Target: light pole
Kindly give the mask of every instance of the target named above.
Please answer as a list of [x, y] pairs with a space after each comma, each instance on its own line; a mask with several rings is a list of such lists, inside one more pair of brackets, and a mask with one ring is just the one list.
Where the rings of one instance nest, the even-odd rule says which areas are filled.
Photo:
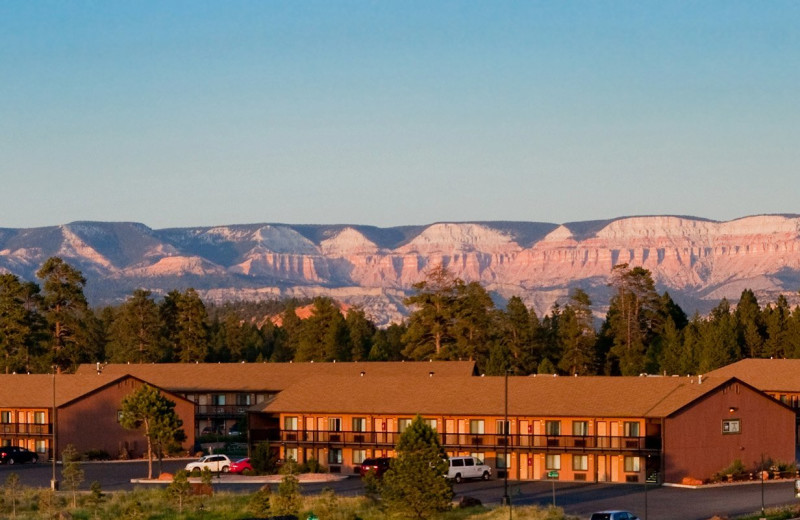
[[56, 374], [57, 370], [56, 366], [53, 366], [52, 393], [53, 391], [52, 412], [51, 422], [52, 424], [52, 467], [51, 488], [53, 491], [57, 491], [59, 487], [59, 483], [56, 477], [57, 442], [57, 418], [56, 395]]
[[502, 504], [509, 507], [509, 518], [511, 518], [511, 501], [508, 492], [508, 474], [509, 470], [508, 457], [509, 427], [508, 414], [508, 377], [509, 369], [506, 367], [504, 375], [504, 421], [503, 425], [504, 441], [504, 494], [502, 498]]

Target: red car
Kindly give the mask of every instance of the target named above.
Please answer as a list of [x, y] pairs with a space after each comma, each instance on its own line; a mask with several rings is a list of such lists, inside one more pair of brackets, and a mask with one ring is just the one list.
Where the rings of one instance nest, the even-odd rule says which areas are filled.
[[230, 466], [229, 473], [240, 474], [247, 470], [254, 471], [249, 458], [245, 458], [232, 462]]
[[374, 473], [376, 477], [380, 477], [390, 468], [391, 458], [383, 457], [378, 458], [369, 458], [364, 460], [359, 468], [359, 472], [362, 477], [369, 473]]

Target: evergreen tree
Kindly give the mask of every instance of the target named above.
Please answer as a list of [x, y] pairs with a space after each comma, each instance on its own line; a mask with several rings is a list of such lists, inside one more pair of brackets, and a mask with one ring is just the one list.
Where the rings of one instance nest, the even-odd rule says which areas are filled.
[[764, 346], [764, 353], [767, 357], [776, 358], [782, 358], [786, 357], [786, 349], [789, 324], [789, 317], [791, 313], [788, 302], [784, 295], [780, 295], [774, 305], [767, 306], [764, 314], [767, 336]]
[[562, 348], [559, 364], [560, 369], [570, 375], [589, 375], [594, 373], [596, 336], [593, 324], [593, 317], [591, 309], [591, 301], [588, 295], [581, 289], [574, 289], [570, 298], [570, 302], [565, 308], [561, 316], [559, 330], [559, 342]]
[[120, 415], [120, 423], [125, 429], [136, 430], [142, 429], [147, 442], [148, 470], [148, 478], [152, 478], [153, 473], [152, 466], [154, 447], [162, 446], [170, 439], [177, 441], [185, 439], [185, 434], [181, 428], [182, 422], [177, 416], [174, 410], [175, 403], [165, 397], [156, 389], [144, 383], [135, 391], [123, 398]]
[[685, 358], [684, 345], [681, 335], [671, 316], [668, 316], [664, 327], [664, 331], [660, 339], [659, 360], [659, 369], [667, 375], [687, 375]]
[[83, 291], [86, 281], [81, 272], [69, 265], [58, 257], [50, 257], [35, 275], [43, 281], [43, 310], [51, 331], [52, 345], [52, 361], [62, 370], [72, 368], [84, 360], [81, 349], [86, 347], [81, 341], [86, 339], [84, 322], [88, 307]]
[[158, 306], [148, 290], [137, 289], [127, 301], [119, 307], [109, 328], [108, 360], [113, 363], [152, 363], [161, 361], [164, 357], [162, 350], [161, 333], [161, 325]]
[[455, 341], [453, 326], [456, 317], [458, 294], [464, 282], [453, 275], [443, 266], [437, 266], [426, 273], [426, 279], [413, 285], [415, 294], [405, 299], [404, 304], [412, 309], [403, 341], [406, 345], [404, 355], [411, 359], [421, 360], [433, 357], [439, 358], [447, 346]]
[[26, 354], [33, 341], [33, 325], [30, 312], [25, 308], [26, 294], [26, 288], [15, 275], [7, 273], [0, 275], [0, 369], [7, 374], [12, 372], [25, 371], [26, 365]]
[[204, 362], [208, 353], [209, 333], [208, 316], [204, 304], [195, 290], [190, 287], [177, 299], [177, 324], [175, 340], [176, 358], [182, 362]]
[[539, 328], [538, 319], [534, 312], [528, 310], [521, 298], [514, 296], [507, 302], [505, 310], [500, 312], [497, 319], [497, 327], [500, 337], [500, 342], [505, 345], [512, 360], [512, 364], [516, 373], [525, 374], [531, 373], [538, 360], [538, 350], [534, 340], [534, 327]]
[[77, 509], [77, 498], [78, 490], [85, 477], [85, 473], [80, 464], [80, 457], [74, 446], [70, 444], [66, 446], [62, 452], [62, 466], [61, 475], [66, 487], [72, 494], [72, 507]]
[[302, 321], [299, 328], [300, 332], [295, 361], [349, 361], [352, 350], [346, 322], [339, 309], [332, 299], [324, 297], [314, 298], [312, 313], [310, 317]]
[[377, 329], [373, 337], [372, 346], [369, 355], [369, 361], [397, 361], [403, 359], [402, 353], [404, 348], [403, 339], [407, 329], [404, 324], [392, 324], [385, 329]]
[[738, 337], [738, 341], [742, 347], [744, 353], [747, 357], [754, 358], [762, 357], [764, 345], [764, 325], [760, 306], [753, 291], [749, 289], [745, 289], [741, 295], [734, 314]]
[[660, 299], [655, 289], [653, 280], [649, 271], [640, 267], [629, 268], [628, 264], [621, 264], [613, 267], [611, 285], [616, 291], [611, 300], [607, 320], [609, 325], [606, 331], [614, 341], [609, 353], [618, 361], [620, 372], [624, 375], [637, 375], [646, 369], [646, 352], [654, 335], [656, 321], [659, 317]]
[[710, 319], [705, 322], [700, 330], [700, 348], [698, 360], [698, 370], [703, 373], [716, 369], [739, 360], [741, 356], [733, 317], [727, 300], [723, 298], [719, 304], [712, 310]]
[[453, 343], [443, 354], [446, 359], [467, 359], [476, 361], [478, 367], [483, 367], [489, 355], [489, 347], [492, 341], [491, 334], [493, 327], [493, 314], [494, 304], [490, 296], [484, 288], [477, 282], [458, 285], [452, 325]]
[[373, 323], [368, 319], [364, 310], [359, 307], [351, 307], [347, 313], [346, 322], [350, 341], [352, 345], [352, 352], [350, 357], [354, 361], [360, 361], [367, 360], [371, 351], [374, 337], [377, 329]]
[[407, 518], [427, 519], [449, 509], [453, 494], [452, 486], [446, 477], [448, 470], [447, 456], [440, 444], [436, 431], [426, 424], [418, 415], [401, 435], [396, 448], [397, 457], [392, 461], [390, 468], [384, 475], [381, 485], [381, 496], [388, 511], [396, 512]]

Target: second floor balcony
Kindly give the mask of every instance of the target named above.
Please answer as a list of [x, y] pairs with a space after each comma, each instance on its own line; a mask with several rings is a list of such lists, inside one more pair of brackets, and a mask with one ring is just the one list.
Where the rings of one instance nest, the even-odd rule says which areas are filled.
[[47, 423], [46, 424], [22, 423], [0, 423], [0, 436], [19, 435], [52, 435], [52, 425]]
[[237, 418], [245, 416], [249, 405], [197, 405], [195, 413], [196, 417], [205, 418]]
[[[439, 441], [444, 447], [476, 451], [487, 449], [499, 450], [504, 448], [525, 449], [559, 452], [568, 451], [613, 451], [626, 452], [657, 451], [661, 449], [661, 437], [584, 436], [519, 434], [494, 434], [448, 433], [438, 433]], [[280, 441], [289, 444], [305, 445], [313, 444], [360, 446], [393, 447], [397, 442], [401, 434], [397, 432], [373, 431], [332, 431], [280, 430]]]

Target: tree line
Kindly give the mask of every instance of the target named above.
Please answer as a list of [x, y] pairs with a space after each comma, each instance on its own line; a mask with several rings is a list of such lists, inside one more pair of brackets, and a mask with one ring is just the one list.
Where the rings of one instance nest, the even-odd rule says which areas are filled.
[[[515, 374], [637, 375], [643, 373], [700, 374], [746, 357], [800, 357], [800, 307], [791, 308], [785, 297], [761, 306], [752, 290], [744, 290], [736, 306], [724, 299], [706, 316], [687, 316], [666, 292], [659, 295], [649, 270], [620, 263], [611, 270], [608, 312], [598, 327], [591, 309], [593, 304], [585, 290], [574, 289], [565, 303], [555, 305], [541, 318], [518, 297], [509, 298], [504, 308], [496, 307], [489, 293], [477, 282], [466, 283], [443, 267], [432, 268], [405, 301], [411, 312], [405, 321], [379, 329], [361, 308], [355, 307], [343, 312], [331, 298], [320, 297], [307, 301], [296, 300], [205, 304], [194, 289], [174, 290], [159, 298], [143, 288], [135, 290], [123, 304], [92, 309], [83, 294], [86, 281], [81, 272], [55, 256], [47, 260], [36, 274], [42, 285], [0, 273], [0, 370], [6, 373], [72, 371], [81, 363], [236, 362], [439, 360], [474, 360], [482, 374], [499, 375], [508, 370]], [[304, 320], [297, 317], [296, 308], [310, 303], [312, 314]], [[274, 322], [264, 316], [280, 316]]]

